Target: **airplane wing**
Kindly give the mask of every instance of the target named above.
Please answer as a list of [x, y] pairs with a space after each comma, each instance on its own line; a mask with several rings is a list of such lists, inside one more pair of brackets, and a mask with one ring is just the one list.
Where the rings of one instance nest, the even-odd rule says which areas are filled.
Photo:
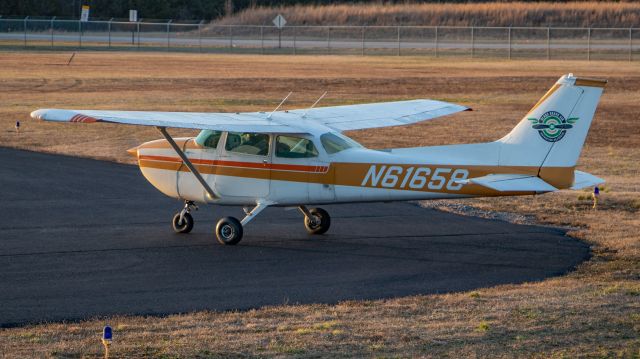
[[436, 100], [412, 100], [405, 101], [339, 106], [283, 111], [278, 111], [270, 115], [264, 112], [234, 113], [159, 112], [50, 109], [40, 109], [31, 113], [32, 118], [48, 121], [61, 122], [82, 122], [86, 123], [101, 122], [149, 126], [218, 130], [243, 132], [309, 133], [309, 127], [324, 126], [334, 130], [341, 131], [411, 124], [470, 109], [466, 107]]
[[415, 100], [338, 106], [314, 108], [309, 110], [293, 110], [289, 113], [305, 114], [304, 119], [313, 120], [333, 129], [340, 131], [374, 128], [391, 126], [406, 125], [431, 119], [471, 109], [460, 105], [434, 100], [421, 99]]

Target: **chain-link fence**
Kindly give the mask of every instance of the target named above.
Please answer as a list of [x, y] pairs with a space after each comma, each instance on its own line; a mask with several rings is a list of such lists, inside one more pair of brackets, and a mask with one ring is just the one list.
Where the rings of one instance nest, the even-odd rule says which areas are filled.
[[424, 26], [287, 26], [281, 29], [271, 26], [230, 25], [222, 26], [205, 23], [145, 22], [99, 21], [82, 22], [75, 20], [41, 19], [9, 19], [0, 17], [0, 49], [44, 49], [67, 50], [76, 49], [99, 50], [140, 50], [280, 54], [321, 54], [443, 56], [543, 59], [627, 60], [631, 61], [640, 57], [640, 30], [635, 28], [482, 27]]

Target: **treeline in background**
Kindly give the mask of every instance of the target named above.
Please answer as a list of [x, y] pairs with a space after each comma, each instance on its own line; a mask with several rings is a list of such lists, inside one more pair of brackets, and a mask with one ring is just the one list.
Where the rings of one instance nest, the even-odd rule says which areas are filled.
[[128, 9], [136, 9], [143, 20], [158, 19], [180, 21], [213, 21], [217, 24], [250, 25], [271, 25], [271, 20], [279, 13], [283, 14], [290, 25], [364, 25], [489, 26], [618, 27], [624, 28], [640, 27], [640, 3], [631, 1], [586, 1], [582, 2], [534, 1], [477, 1], [471, 2], [450, 0], [409, 2], [405, 1], [368, 1], [286, 0], [81, 0], [1, 0], [0, 5], [0, 15], [4, 17], [26, 16], [39, 17], [78, 18], [82, 4], [90, 5], [90, 19], [128, 18]]

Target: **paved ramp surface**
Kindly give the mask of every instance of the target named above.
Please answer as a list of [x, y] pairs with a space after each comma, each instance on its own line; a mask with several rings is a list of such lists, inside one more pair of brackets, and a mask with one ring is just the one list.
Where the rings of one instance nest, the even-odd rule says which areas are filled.
[[409, 203], [369, 204], [325, 206], [332, 216], [332, 229], [324, 236], [308, 236], [300, 213], [277, 208], [267, 209], [246, 227], [244, 240], [237, 246], [220, 246], [214, 239], [213, 228], [218, 218], [227, 215], [241, 216], [241, 209], [234, 207], [203, 207], [193, 215], [197, 224], [190, 235], [174, 235], [169, 222], [182, 203], [165, 197], [145, 181], [137, 167], [98, 161], [0, 148], [0, 326], [18, 325], [30, 322], [69, 320], [116, 314], [163, 314], [204, 310], [244, 309], [286, 303], [331, 303], [351, 299], [370, 299], [464, 290], [501, 284], [531, 281], [564, 273], [589, 256], [589, 249], [585, 244], [565, 236], [561, 230], [459, 216], [421, 208]]

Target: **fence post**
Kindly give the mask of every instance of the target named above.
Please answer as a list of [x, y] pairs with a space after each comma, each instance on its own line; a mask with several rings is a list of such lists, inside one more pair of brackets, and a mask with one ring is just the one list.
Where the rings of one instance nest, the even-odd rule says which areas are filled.
[[171, 19], [167, 22], [166, 26], [167, 36], [167, 51], [170, 51], [170, 25], [172, 21], [172, 19]]
[[588, 31], [588, 36], [587, 40], [588, 44], [587, 53], [587, 60], [590, 61], [591, 47], [591, 29], [589, 26]]
[[293, 54], [296, 55], [297, 55], [297, 27], [295, 26], [293, 26]]
[[511, 25], [508, 29], [508, 59], [511, 60], [512, 43], [511, 34]]
[[79, 40], [79, 48], [82, 48], [82, 21], [78, 20], [78, 24]]
[[23, 21], [24, 39], [24, 46], [26, 49], [27, 45], [27, 21], [29, 17], [28, 15], [27, 17], [25, 17]]
[[330, 54], [331, 52], [331, 29], [330, 25], [327, 29], [327, 53]]
[[56, 17], [55, 15], [51, 20], [50, 23], [51, 41], [51, 47], [55, 46], [54, 45], [54, 21]]
[[202, 51], [202, 25], [204, 21], [205, 20], [201, 20], [198, 25], [198, 34], [199, 50], [200, 54]]
[[141, 48], [140, 47], [140, 22], [139, 20], [136, 24], [137, 31], [136, 29], [137, 37], [137, 49]]
[[547, 27], [547, 60], [550, 60], [550, 27]]
[[438, 30], [438, 26], [436, 26], [435, 29], [435, 40], [434, 38], [435, 44], [435, 56], [436, 58], [439, 57], [439, 47]]
[[474, 28], [472, 25], [471, 30], [471, 57], [474, 58], [475, 56], [475, 43], [474, 32]]
[[112, 22], [113, 18], [111, 18], [108, 23], [108, 48], [111, 48], [111, 32]]
[[629, 30], [629, 61], [632, 61], [632, 27], [630, 27]]
[[261, 45], [261, 54], [264, 54], [264, 26], [260, 26]]
[[361, 55], [364, 56], [365, 54], [365, 26], [362, 26], [361, 29]]
[[400, 33], [401, 29], [400, 26], [397, 26], [397, 56], [400, 56], [401, 54], [401, 40]]
[[233, 47], [233, 38], [232, 25], [229, 25], [228, 30], [229, 28], [229, 47], [231, 51]]

